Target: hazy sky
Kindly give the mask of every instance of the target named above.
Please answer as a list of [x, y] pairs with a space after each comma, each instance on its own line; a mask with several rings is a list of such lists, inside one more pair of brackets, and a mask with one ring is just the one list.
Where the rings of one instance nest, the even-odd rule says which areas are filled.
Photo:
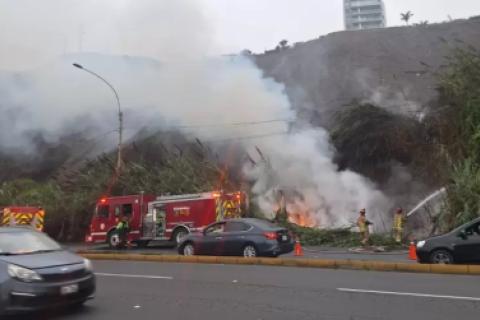
[[[65, 53], [83, 51], [97, 52], [111, 54], [141, 55], [163, 60], [181, 57], [237, 53], [244, 49], [249, 49], [257, 53], [274, 47], [285, 38], [291, 43], [311, 40], [332, 32], [343, 30], [343, 0], [0, 0], [0, 69], [23, 69], [42, 64]], [[388, 26], [401, 25], [400, 13], [410, 10], [414, 13], [412, 23], [421, 21], [438, 22], [443, 21], [480, 15], [480, 0], [385, 0]]]
[[[343, 29], [343, 0], [198, 0], [203, 2], [203, 8], [215, 33], [216, 49], [223, 53], [234, 52], [247, 48], [255, 52], [260, 52], [274, 47], [281, 39], [287, 39], [291, 42], [295, 42], [313, 39], [325, 34]], [[454, 19], [480, 15], [480, 0], [385, 0], [388, 27], [401, 24], [400, 13], [410, 10], [415, 14], [412, 19], [413, 23], [424, 20], [431, 22], [438, 22], [448, 20], [449, 15]]]

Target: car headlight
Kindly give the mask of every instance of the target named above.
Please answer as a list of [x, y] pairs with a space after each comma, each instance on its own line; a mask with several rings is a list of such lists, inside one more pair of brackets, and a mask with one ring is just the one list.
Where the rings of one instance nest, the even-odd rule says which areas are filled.
[[91, 271], [93, 271], [93, 267], [92, 264], [90, 260], [85, 258], [84, 261], [84, 265], [86, 270]]
[[416, 246], [418, 247], [416, 248], [422, 248], [426, 243], [426, 241], [424, 240], [422, 240], [418, 242]]
[[8, 273], [10, 277], [26, 282], [30, 282], [39, 281], [43, 280], [41, 276], [36, 272], [32, 270], [15, 265], [9, 263], [8, 268]]

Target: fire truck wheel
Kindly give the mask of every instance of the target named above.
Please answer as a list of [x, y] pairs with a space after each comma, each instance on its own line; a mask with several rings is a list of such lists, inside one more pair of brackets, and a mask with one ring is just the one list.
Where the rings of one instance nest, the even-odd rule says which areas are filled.
[[247, 244], [243, 249], [243, 256], [246, 258], [256, 257], [257, 255], [257, 250], [253, 244]]
[[118, 233], [114, 231], [110, 231], [112, 232], [109, 232], [107, 238], [109, 247], [112, 248], [118, 248], [121, 246], [121, 242], [120, 237]]
[[174, 232], [173, 237], [173, 239], [175, 243], [176, 246], [178, 246], [183, 238], [188, 235], [188, 230], [187, 230], [184, 228], [179, 228]]

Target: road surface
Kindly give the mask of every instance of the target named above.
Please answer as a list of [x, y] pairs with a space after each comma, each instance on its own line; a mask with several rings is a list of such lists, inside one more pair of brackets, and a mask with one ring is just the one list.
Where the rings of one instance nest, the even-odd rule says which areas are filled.
[[32, 316], [32, 319], [74, 320], [78, 319], [101, 320], [135, 320], [164, 319], [253, 320], [348, 319], [362, 320], [387, 319], [420, 319], [424, 320], [459, 319], [476, 319], [480, 313], [480, 278], [473, 276], [459, 276], [335, 270], [255, 266], [184, 264], [168, 264], [141, 262], [121, 262], [99, 261], [94, 263], [98, 278], [98, 290], [96, 299], [87, 303], [86, 307], [78, 311], [62, 313], [58, 312]]

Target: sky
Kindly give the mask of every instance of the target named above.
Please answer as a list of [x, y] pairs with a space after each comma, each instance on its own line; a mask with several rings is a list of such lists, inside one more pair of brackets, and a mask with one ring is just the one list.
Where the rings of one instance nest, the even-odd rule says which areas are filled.
[[[320, 36], [343, 29], [343, 0], [197, 0], [202, 2], [202, 7], [214, 33], [214, 52], [233, 53], [244, 49], [248, 49], [258, 53], [275, 47], [281, 39], [287, 39], [292, 43], [314, 39]], [[412, 19], [413, 23], [421, 21], [438, 22], [447, 21], [450, 15], [451, 19], [466, 18], [480, 14], [480, 0], [385, 0], [388, 26], [401, 25], [400, 13], [410, 10], [415, 14]]]
[[[332, 32], [343, 30], [343, 0], [0, 0], [0, 69], [27, 69], [43, 64], [65, 53], [90, 52], [110, 54], [146, 56], [161, 60], [184, 58], [186, 54], [193, 58], [207, 55], [234, 54], [246, 49], [259, 53], [275, 48], [280, 41], [285, 39], [292, 43], [311, 40]], [[414, 13], [411, 23], [422, 21], [438, 22], [480, 15], [480, 0], [385, 0], [388, 26], [401, 25], [400, 14], [409, 10]]]

